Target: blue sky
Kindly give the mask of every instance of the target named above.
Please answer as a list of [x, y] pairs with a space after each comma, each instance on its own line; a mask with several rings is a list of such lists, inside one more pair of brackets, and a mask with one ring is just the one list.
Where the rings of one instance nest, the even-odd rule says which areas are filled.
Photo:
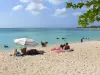
[[[78, 21], [78, 16], [87, 10], [86, 8], [80, 9], [82, 10], [77, 10], [67, 9], [65, 8], [66, 4], [65, 2], [67, 1], [70, 2], [67, 0], [1, 0], [0, 3], [0, 28], [11, 27], [9, 28], [16, 27], [76, 27], [78, 26], [77, 19]], [[75, 0], [69, 0], [71, 1], [75, 3], [76, 3]], [[79, 2], [79, 0], [76, 1]], [[95, 24], [97, 24], [96, 22]]]

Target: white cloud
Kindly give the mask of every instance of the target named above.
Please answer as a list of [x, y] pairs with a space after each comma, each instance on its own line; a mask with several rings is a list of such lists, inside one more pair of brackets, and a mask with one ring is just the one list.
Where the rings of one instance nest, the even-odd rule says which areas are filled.
[[61, 8], [63, 9], [56, 9], [56, 10], [54, 14], [54, 16], [65, 17], [66, 15], [66, 10], [67, 12], [66, 8]]
[[73, 15], [75, 16], [79, 16], [83, 13], [79, 12], [74, 12]]
[[[24, 8], [26, 12], [27, 11], [33, 14], [38, 14], [42, 12], [44, 12], [42, 11], [49, 9], [42, 3], [47, 2], [48, 2], [55, 5], [58, 4], [56, 5], [64, 3], [68, 0], [20, 0], [20, 2], [24, 4], [25, 2], [27, 6], [28, 7]], [[59, 16], [63, 15], [64, 16], [66, 11], [65, 7], [64, 9], [57, 9], [55, 13], [55, 16], [59, 15]], [[23, 6], [22, 5], [18, 5], [14, 7], [11, 9], [15, 11], [23, 9]]]
[[31, 2], [33, 3], [28, 4], [26, 9], [24, 10], [31, 12], [33, 14], [38, 14], [43, 11], [47, 9], [47, 7], [46, 7], [41, 3], [37, 3]]
[[49, 2], [50, 3], [56, 5], [58, 5], [66, 2], [68, 0], [48, 0]]
[[30, 0], [20, 0], [20, 2], [25, 3], [30, 2]]
[[22, 10], [23, 8], [23, 6], [22, 5], [18, 5], [12, 8], [13, 11]]
[[31, 2], [40, 3], [46, 0], [20, 0], [20, 2], [25, 3]]

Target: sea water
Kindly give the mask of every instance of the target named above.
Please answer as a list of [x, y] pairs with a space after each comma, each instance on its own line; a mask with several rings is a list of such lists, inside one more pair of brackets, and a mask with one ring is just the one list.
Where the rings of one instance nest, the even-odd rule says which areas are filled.
[[[8, 51], [15, 48], [21, 47], [20, 45], [16, 45], [14, 42], [14, 39], [21, 38], [29, 38], [33, 39], [41, 45], [40, 42], [43, 41], [47, 41], [48, 43], [48, 45], [57, 44], [68, 42], [69, 43], [80, 42], [80, 40], [82, 37], [86, 38], [90, 38], [87, 40], [83, 40], [86, 41], [95, 40], [99, 40], [100, 38], [100, 30], [98, 29], [86, 28], [88, 29], [82, 28], [1, 28], [0, 31], [0, 51]], [[8, 48], [4, 48], [4, 45], [8, 45], [9, 46]], [[67, 39], [62, 39], [62, 38], [66, 38]], [[55, 39], [58, 38], [60, 39]]]

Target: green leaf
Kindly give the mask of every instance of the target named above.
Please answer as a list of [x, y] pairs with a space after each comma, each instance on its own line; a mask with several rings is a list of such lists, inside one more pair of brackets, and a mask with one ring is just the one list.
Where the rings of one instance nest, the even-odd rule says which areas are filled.
[[[80, 25], [83, 27], [85, 27], [90, 24], [95, 22], [96, 21], [100, 22], [100, 0], [87, 0], [89, 1], [80, 2], [76, 4], [72, 4], [72, 2], [68, 3], [67, 4], [66, 8], [71, 8], [75, 9], [80, 8], [80, 9], [85, 6], [87, 8], [88, 8], [90, 9], [86, 11], [86, 12], [79, 16], [78, 23]], [[89, 7], [93, 6], [93, 8], [91, 8]]]
[[66, 8], [71, 8], [72, 6], [72, 2], [69, 3], [65, 2], [67, 3]]

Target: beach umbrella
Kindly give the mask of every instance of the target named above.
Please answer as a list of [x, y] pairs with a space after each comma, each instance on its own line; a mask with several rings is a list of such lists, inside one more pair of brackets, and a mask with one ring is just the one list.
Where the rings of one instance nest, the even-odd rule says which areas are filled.
[[16, 39], [13, 41], [17, 44], [27, 47], [34, 47], [38, 45], [38, 44], [35, 40], [28, 38], [18, 38], [20, 39]]

